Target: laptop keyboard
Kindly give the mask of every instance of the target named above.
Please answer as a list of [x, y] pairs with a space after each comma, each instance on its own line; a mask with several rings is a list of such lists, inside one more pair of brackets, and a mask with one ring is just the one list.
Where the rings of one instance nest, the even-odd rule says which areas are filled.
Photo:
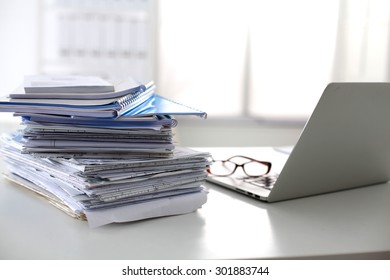
[[277, 179], [279, 174], [267, 174], [262, 176], [256, 177], [245, 177], [237, 178], [247, 183], [249, 183], [258, 187], [265, 188], [263, 189], [271, 190], [273, 187]]

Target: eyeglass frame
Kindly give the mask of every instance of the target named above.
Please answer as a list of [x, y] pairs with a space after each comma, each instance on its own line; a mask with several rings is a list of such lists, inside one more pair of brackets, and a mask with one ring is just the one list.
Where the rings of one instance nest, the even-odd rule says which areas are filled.
[[[221, 177], [227, 177], [233, 175], [236, 171], [238, 167], [241, 167], [244, 173], [249, 177], [256, 178], [254, 177], [259, 177], [265, 175], [269, 173], [272, 167], [272, 163], [267, 161], [262, 161], [258, 160], [245, 156], [240, 155], [236, 155], [224, 160], [214, 160], [212, 157], [212, 162], [216, 162], [219, 161], [224, 163], [225, 162], [230, 162], [236, 165], [232, 172], [228, 174], [222, 175], [213, 174], [210, 169], [211, 166], [208, 167], [207, 170], [208, 173], [214, 176]], [[245, 164], [252, 162], [252, 161], [257, 162], [266, 166], [267, 166], [267, 170], [264, 174], [255, 176], [251, 175], [248, 174], [245, 170]], [[247, 162], [242, 164], [238, 164], [230, 160], [237, 157], [239, 157], [250, 160], [250, 161]]]

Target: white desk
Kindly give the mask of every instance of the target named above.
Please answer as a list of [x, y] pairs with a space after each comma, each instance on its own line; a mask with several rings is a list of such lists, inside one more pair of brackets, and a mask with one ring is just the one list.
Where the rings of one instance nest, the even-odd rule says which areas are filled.
[[390, 259], [390, 184], [386, 184], [312, 197], [271, 204], [264, 203], [208, 183], [209, 192], [208, 202], [199, 210], [187, 215], [167, 217], [131, 223], [110, 225], [91, 230], [86, 222], [75, 220], [52, 206], [43, 199], [1, 178], [0, 183], [0, 259], [224, 259], [261, 258], [265, 259], [278, 258], [383, 258]]

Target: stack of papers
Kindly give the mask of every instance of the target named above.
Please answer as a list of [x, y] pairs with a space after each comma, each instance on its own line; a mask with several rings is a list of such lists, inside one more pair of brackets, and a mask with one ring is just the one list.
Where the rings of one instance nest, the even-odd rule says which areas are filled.
[[[207, 200], [207, 193], [202, 185], [207, 177], [206, 169], [209, 164], [209, 154], [174, 145], [173, 140], [172, 129], [177, 123], [173, 116], [177, 114], [205, 116], [204, 112], [173, 102], [155, 94], [153, 86], [147, 98], [138, 105], [126, 110], [122, 115], [111, 118], [87, 117], [65, 113], [60, 109], [53, 113], [31, 111], [20, 104], [14, 115], [22, 118], [22, 129], [3, 135], [1, 152], [8, 167], [4, 175], [9, 179], [45, 197], [52, 204], [75, 218], [87, 220], [90, 226], [94, 227], [117, 222], [126, 222], [162, 216], [181, 214], [192, 212], [201, 207]], [[47, 104], [44, 100], [56, 100], [47, 96], [44, 88], [40, 92], [30, 89], [24, 99], [35, 100], [39, 104]], [[95, 86], [91, 89], [83, 88], [82, 96], [91, 96], [94, 91], [100, 92]], [[152, 87], [139, 85], [134, 94], [143, 93]], [[59, 92], [63, 99], [67, 94], [63, 89], [67, 87], [61, 84]], [[73, 97], [67, 100], [76, 100], [74, 91], [80, 90], [72, 87], [69, 94]], [[55, 96], [55, 87], [50, 87], [51, 94]], [[23, 100], [21, 93], [16, 99]], [[5, 101], [2, 108], [7, 106]]]

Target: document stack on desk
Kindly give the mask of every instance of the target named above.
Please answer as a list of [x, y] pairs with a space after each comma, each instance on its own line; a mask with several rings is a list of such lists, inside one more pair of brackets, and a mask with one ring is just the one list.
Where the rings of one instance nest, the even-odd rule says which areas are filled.
[[[41, 195], [54, 205], [74, 217], [88, 221], [91, 227], [117, 222], [125, 222], [170, 215], [189, 213], [201, 207], [207, 201], [207, 193], [202, 185], [207, 175], [206, 168], [209, 163], [209, 154], [173, 145], [172, 129], [177, 123], [174, 118], [175, 114], [206, 116], [204, 112], [168, 100], [154, 93], [154, 83], [147, 85], [133, 84], [132, 88], [122, 89], [128, 102], [132, 97], [143, 96], [135, 105], [122, 104], [119, 110], [112, 109], [117, 100], [125, 97], [114, 93], [116, 89], [104, 82], [100, 88], [94, 81], [92, 88], [83, 87], [86, 83], [66, 88], [66, 83], [57, 90], [55, 86], [37, 89], [26, 88], [24, 93], [12, 93], [9, 102], [3, 101], [0, 105], [0, 111], [14, 111], [22, 120], [22, 128], [18, 131], [2, 135], [2, 153], [8, 168], [4, 175], [9, 179]], [[110, 106], [111, 118], [100, 115], [86, 117], [83, 113], [88, 106], [99, 107], [96, 102]], [[77, 107], [74, 111], [68, 109], [69, 103]], [[95, 105], [86, 105], [86, 101], [95, 102]], [[92, 95], [105, 97], [93, 99]], [[43, 108], [48, 110], [39, 112]]]

